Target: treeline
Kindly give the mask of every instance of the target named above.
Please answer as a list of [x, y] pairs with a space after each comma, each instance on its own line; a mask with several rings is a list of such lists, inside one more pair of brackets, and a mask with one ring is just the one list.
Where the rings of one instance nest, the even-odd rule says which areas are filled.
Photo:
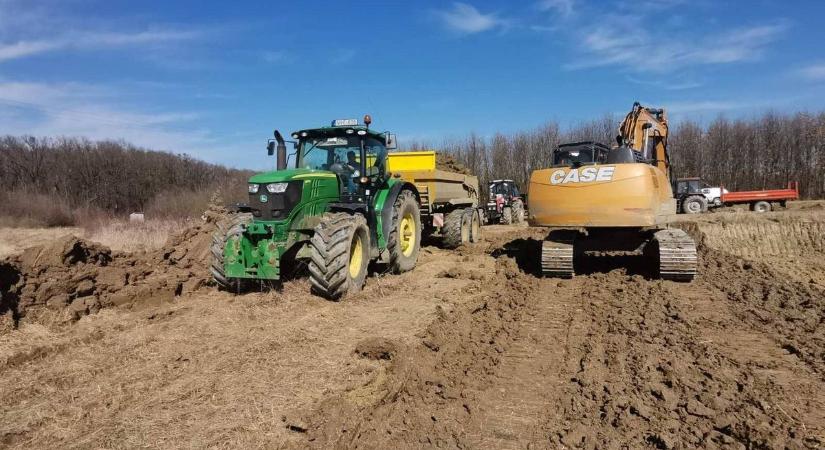
[[199, 215], [208, 203], [209, 197], [215, 189], [222, 188], [225, 197], [236, 197], [243, 194], [249, 173], [199, 161], [189, 156], [148, 150], [120, 141], [94, 141], [77, 138], [42, 138], [5, 136], [0, 139], [0, 215], [9, 218], [27, 218], [35, 224], [50, 225], [68, 225], [77, 222], [78, 215], [106, 214], [124, 216], [132, 212], [143, 212], [157, 216], [188, 216]]
[[[698, 176], [713, 184], [723, 184], [731, 190], [746, 190], [784, 187], [788, 181], [799, 181], [801, 193], [806, 198], [825, 198], [825, 113], [814, 114], [800, 113], [789, 115], [766, 113], [759, 118], [730, 120], [721, 116], [704, 126], [694, 121], [671, 122], [669, 148], [676, 177]], [[550, 165], [553, 149], [561, 143], [591, 140], [613, 146], [621, 117], [606, 115], [599, 119], [580, 123], [563, 130], [557, 122], [550, 122], [539, 128], [510, 134], [497, 133], [487, 138], [472, 133], [463, 138], [446, 140], [439, 145], [431, 142], [410, 142], [404, 148], [411, 149], [437, 148], [450, 153], [480, 178], [483, 184], [488, 180], [504, 178], [515, 179], [525, 191], [531, 171]]]

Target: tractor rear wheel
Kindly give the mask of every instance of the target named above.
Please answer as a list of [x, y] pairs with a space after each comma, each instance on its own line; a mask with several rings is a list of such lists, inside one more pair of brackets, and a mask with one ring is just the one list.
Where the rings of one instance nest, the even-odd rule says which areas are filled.
[[447, 214], [444, 220], [444, 224], [441, 231], [442, 235], [442, 242], [445, 248], [456, 248], [470, 240], [470, 231], [465, 220], [464, 209], [456, 209]]
[[707, 211], [707, 199], [702, 196], [689, 196], [683, 201], [682, 206], [683, 213], [688, 214], [698, 214]]
[[388, 249], [390, 253], [390, 269], [397, 274], [411, 270], [415, 267], [420, 249], [422, 233], [419, 206], [414, 193], [409, 190], [402, 190], [394, 203], [391, 230], [388, 237]]
[[[244, 279], [227, 277], [225, 270], [225, 250], [227, 242], [232, 239], [237, 239], [241, 237], [246, 227], [252, 220], [252, 215], [247, 213], [233, 214], [227, 219], [218, 222], [216, 231], [213, 233], [211, 247], [211, 259], [210, 270], [213, 279], [219, 288], [224, 290], [231, 291], [238, 293], [244, 290], [248, 285], [248, 280]], [[237, 249], [238, 255], [240, 255], [240, 249]]]
[[505, 206], [502, 210], [502, 216], [501, 220], [503, 224], [508, 225], [509, 225], [513, 224], [514, 216], [513, 212], [513, 208], [509, 206]]
[[333, 213], [326, 213], [321, 218], [310, 241], [310, 250], [311, 256], [309, 269], [312, 292], [331, 300], [338, 300], [350, 293], [360, 291], [365, 283], [370, 256], [369, 230], [365, 219], [361, 214]]

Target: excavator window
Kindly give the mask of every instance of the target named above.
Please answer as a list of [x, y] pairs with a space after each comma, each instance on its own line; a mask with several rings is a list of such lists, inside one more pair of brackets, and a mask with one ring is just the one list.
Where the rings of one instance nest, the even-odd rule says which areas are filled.
[[581, 144], [569, 144], [560, 146], [554, 153], [553, 162], [553, 166], [578, 166], [590, 164], [602, 164], [607, 162], [609, 149], [601, 144], [591, 143], [583, 143]]

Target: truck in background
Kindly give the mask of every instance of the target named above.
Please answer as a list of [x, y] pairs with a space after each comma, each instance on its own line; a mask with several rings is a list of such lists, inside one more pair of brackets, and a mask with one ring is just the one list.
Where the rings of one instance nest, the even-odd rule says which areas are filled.
[[722, 186], [714, 187], [696, 176], [692, 178], [681, 178], [676, 181], [674, 188], [674, 194], [677, 200], [677, 212], [687, 214], [696, 214], [706, 212], [710, 209], [723, 206], [748, 205], [750, 210], [756, 212], [767, 212], [774, 209], [773, 203], [785, 208], [787, 200], [799, 200], [798, 181], [789, 182], [786, 189], [743, 191], [733, 192], [729, 191]]

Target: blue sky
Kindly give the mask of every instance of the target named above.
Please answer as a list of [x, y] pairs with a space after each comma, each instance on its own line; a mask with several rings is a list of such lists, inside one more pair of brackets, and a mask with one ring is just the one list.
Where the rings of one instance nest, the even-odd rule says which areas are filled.
[[624, 114], [634, 100], [668, 108], [674, 121], [686, 119], [708, 120], [721, 113], [729, 117], [747, 117], [765, 111], [825, 110], [825, 1], [549, 0], [440, 2], [436, 1], [284, 2], [61, 0], [0, 0], [0, 134], [64, 135], [124, 139], [150, 148], [189, 153], [199, 159], [259, 170], [274, 164], [265, 154], [265, 142], [275, 127], [285, 131], [328, 123], [331, 119], [372, 114], [377, 128], [396, 131], [401, 139], [437, 141], [473, 131], [484, 135], [536, 127], [550, 119], [566, 124], [608, 113]]

